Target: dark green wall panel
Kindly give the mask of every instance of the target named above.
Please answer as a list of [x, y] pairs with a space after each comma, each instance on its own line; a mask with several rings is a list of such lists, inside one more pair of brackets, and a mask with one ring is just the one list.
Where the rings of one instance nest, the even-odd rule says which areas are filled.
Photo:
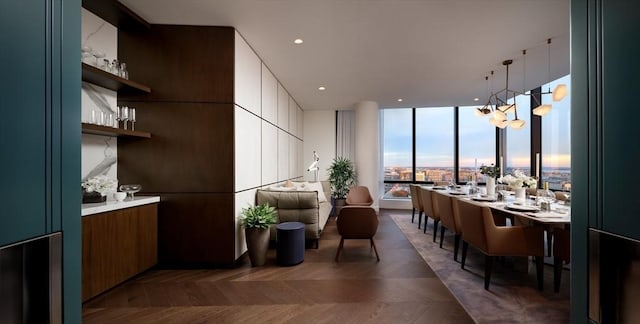
[[0, 28], [2, 35], [0, 57], [3, 67], [0, 102], [4, 116], [0, 120], [0, 145], [2, 152], [0, 159], [1, 184], [3, 188], [0, 200], [0, 245], [18, 241], [44, 234], [46, 230], [46, 209], [48, 174], [46, 164], [50, 157], [47, 153], [47, 135], [48, 127], [46, 82], [48, 77], [47, 40], [50, 35], [50, 30], [47, 26], [46, 0], [25, 0], [21, 1], [1, 1], [0, 6]]

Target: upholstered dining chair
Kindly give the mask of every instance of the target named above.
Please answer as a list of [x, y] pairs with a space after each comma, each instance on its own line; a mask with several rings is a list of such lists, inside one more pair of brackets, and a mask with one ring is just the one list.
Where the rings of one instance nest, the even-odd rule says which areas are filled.
[[[438, 207], [438, 211], [441, 223], [440, 240], [440, 248], [442, 248], [445, 229], [448, 229], [454, 233], [454, 260], [457, 260], [459, 245], [461, 234], [460, 221], [456, 212], [454, 212], [454, 202], [460, 199], [454, 198], [439, 192], [433, 192], [432, 196], [435, 202]], [[456, 211], [458, 210], [457, 205], [456, 206]]]
[[347, 194], [346, 199], [346, 205], [365, 206], [369, 206], [373, 204], [373, 199], [367, 187], [365, 186], [355, 186], [351, 188]]
[[553, 246], [554, 266], [554, 291], [559, 292], [562, 273], [564, 263], [570, 263], [570, 230], [563, 228], [555, 228], [553, 231], [554, 242]]
[[463, 245], [462, 250], [461, 268], [464, 269], [469, 243], [485, 255], [485, 269], [484, 288], [488, 290], [490, 282], [494, 256], [535, 256], [536, 266], [538, 289], [543, 290], [543, 257], [544, 253], [543, 236], [543, 228], [535, 226], [503, 226], [499, 227], [495, 225], [490, 208], [479, 205], [469, 201], [457, 199], [461, 223]]
[[335, 261], [338, 262], [340, 254], [344, 246], [344, 239], [369, 239], [371, 248], [375, 251], [377, 261], [380, 261], [377, 249], [373, 238], [377, 231], [378, 225], [379, 223], [377, 215], [374, 209], [370, 207], [360, 206], [344, 206], [340, 212], [336, 221], [337, 228], [341, 238], [337, 252], [335, 257]]
[[413, 223], [414, 222], [415, 212], [418, 211], [419, 215], [418, 214], [419, 221], [420, 221], [423, 210], [421, 201], [420, 186], [414, 184], [410, 184], [410, 190], [412, 206], [412, 218], [411, 222]]
[[433, 219], [434, 223], [433, 238], [433, 242], [435, 242], [439, 223], [440, 222], [440, 218], [437, 207], [433, 199], [434, 191], [430, 189], [421, 189], [421, 199], [425, 215], [425, 224], [423, 232], [426, 234], [427, 224], [428, 217], [429, 218]]

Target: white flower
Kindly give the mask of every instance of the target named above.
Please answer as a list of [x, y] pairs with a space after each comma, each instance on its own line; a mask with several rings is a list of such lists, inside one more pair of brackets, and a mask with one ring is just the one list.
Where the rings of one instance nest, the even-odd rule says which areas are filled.
[[537, 186], [537, 179], [528, 176], [519, 170], [515, 170], [512, 175], [507, 175], [502, 177], [498, 179], [498, 182], [507, 184], [513, 188], [519, 188], [523, 187], [534, 188]]
[[85, 181], [81, 184], [86, 192], [91, 192], [95, 191], [99, 192], [103, 196], [108, 193], [116, 191], [118, 180], [110, 178], [104, 175], [99, 175], [89, 179]]

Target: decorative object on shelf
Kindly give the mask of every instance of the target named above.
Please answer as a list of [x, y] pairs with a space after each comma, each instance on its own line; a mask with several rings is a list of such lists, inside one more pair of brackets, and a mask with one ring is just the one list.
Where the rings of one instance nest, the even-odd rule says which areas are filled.
[[269, 242], [269, 227], [277, 222], [275, 207], [271, 207], [267, 202], [265, 204], [243, 208], [241, 214], [241, 225], [245, 230], [245, 237], [250, 259], [252, 266], [261, 266], [265, 264], [267, 251]]
[[314, 149], [313, 154], [313, 160], [312, 162], [307, 169], [307, 172], [314, 172], [314, 182], [317, 182], [318, 180], [319, 166], [319, 157], [316, 151]]
[[129, 200], [133, 200], [134, 198], [134, 194], [140, 191], [142, 187], [141, 185], [137, 184], [124, 184], [119, 186], [120, 191], [127, 193], [127, 194]]
[[480, 173], [486, 176], [487, 176], [486, 184], [487, 194], [489, 196], [495, 196], [495, 179], [499, 177], [500, 175], [500, 167], [496, 165], [495, 167], [493, 163], [489, 166], [482, 165], [480, 168]]
[[117, 202], [121, 202], [126, 198], [127, 194], [126, 192], [121, 192], [115, 192], [113, 193], [113, 197]]
[[113, 179], [105, 175], [97, 175], [82, 182], [83, 203], [98, 202], [102, 202], [106, 201], [106, 196], [108, 193], [116, 191], [117, 181], [116, 179]]
[[338, 215], [341, 208], [345, 203], [346, 196], [349, 190], [356, 182], [356, 174], [353, 162], [346, 158], [342, 157], [336, 157], [328, 169], [332, 200], [335, 211], [334, 215]]

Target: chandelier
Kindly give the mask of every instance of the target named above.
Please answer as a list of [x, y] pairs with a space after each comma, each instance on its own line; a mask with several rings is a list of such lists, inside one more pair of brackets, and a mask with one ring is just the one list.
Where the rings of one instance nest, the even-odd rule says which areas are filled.
[[[531, 96], [533, 99], [535, 108], [531, 112], [538, 116], [543, 116], [551, 110], [552, 106], [549, 104], [541, 104], [537, 96], [525, 92], [526, 66], [524, 59], [526, 55], [526, 50], [523, 50], [523, 88], [522, 92], [515, 90], [509, 89], [509, 66], [514, 62], [511, 59], [505, 60], [501, 63], [506, 67], [506, 77], [505, 88], [493, 93], [488, 84], [488, 99], [485, 105], [475, 110], [476, 116], [482, 116], [491, 115], [489, 122], [496, 127], [503, 129], [509, 126], [514, 129], [522, 129], [526, 123], [524, 120], [518, 118], [518, 114], [516, 102], [516, 96], [520, 95]], [[551, 94], [553, 101], [561, 101], [566, 95], [568, 90], [565, 84], [559, 84], [553, 91], [541, 92], [540, 95]], [[547, 39], [548, 49], [548, 79], [550, 76], [550, 49], [551, 39]], [[507, 116], [513, 112], [513, 119], [509, 120]], [[490, 77], [486, 76], [485, 79], [488, 83]], [[514, 103], [509, 103], [510, 97]], [[491, 71], [492, 78], [495, 71]]]

